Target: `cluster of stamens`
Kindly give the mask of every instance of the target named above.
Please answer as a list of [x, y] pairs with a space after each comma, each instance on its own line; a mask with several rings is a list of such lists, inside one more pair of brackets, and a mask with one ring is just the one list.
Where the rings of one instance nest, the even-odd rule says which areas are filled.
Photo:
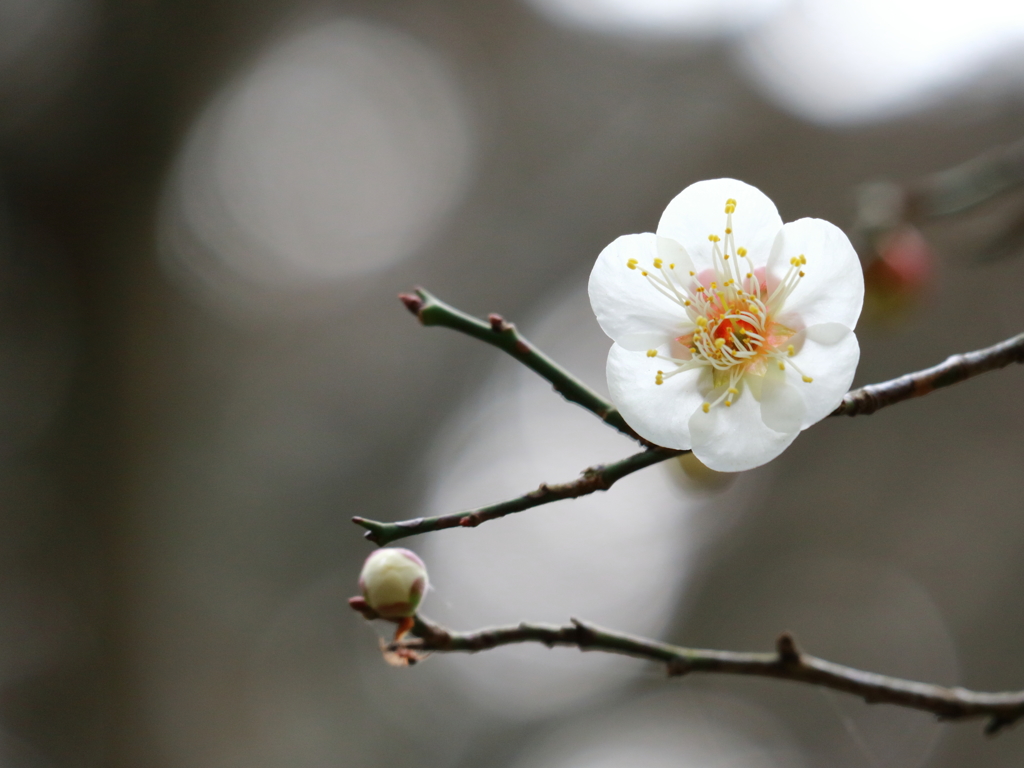
[[646, 278], [655, 289], [682, 308], [688, 318], [677, 341], [689, 351], [689, 358], [673, 358], [652, 349], [646, 355], [671, 363], [675, 368], [657, 371], [655, 382], [659, 386], [677, 373], [709, 366], [714, 374], [715, 391], [722, 390], [715, 400], [703, 404], [704, 413], [721, 403], [729, 407], [741, 393], [744, 374], [762, 374], [769, 364], [776, 363], [782, 371], [791, 364], [805, 382], [813, 381], [790, 360], [797, 350], [788, 342], [795, 332], [774, 320], [785, 301], [805, 274], [802, 268], [807, 262], [804, 255], [791, 258], [788, 272], [770, 294], [748, 258], [746, 249], [735, 245], [732, 216], [736, 207], [736, 200], [728, 199], [725, 206], [726, 222], [724, 238], [711, 234], [714, 279], [704, 281], [705, 274], [677, 271], [674, 263], [665, 264], [661, 258], [655, 258], [651, 269], [642, 267], [636, 259], [629, 259], [627, 266]]

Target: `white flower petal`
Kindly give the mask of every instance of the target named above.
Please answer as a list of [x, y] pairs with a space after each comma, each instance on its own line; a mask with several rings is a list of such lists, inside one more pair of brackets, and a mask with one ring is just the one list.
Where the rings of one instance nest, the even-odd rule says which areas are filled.
[[829, 415], [840, 403], [852, 383], [859, 360], [859, 344], [855, 334], [848, 328], [837, 323], [828, 323], [812, 326], [793, 337], [794, 347], [798, 350], [792, 359], [802, 372], [813, 379], [811, 383], [802, 382], [802, 375], [787, 365], [787, 378], [801, 395], [806, 406], [801, 429], [805, 429]]
[[712, 267], [712, 243], [707, 239], [711, 233], [723, 238], [726, 224], [725, 204], [729, 198], [737, 201], [732, 223], [737, 247], [746, 248], [753, 267], [765, 266], [776, 236], [783, 225], [774, 203], [757, 188], [735, 179], [718, 179], [698, 182], [687, 187], [669, 203], [659, 222], [657, 234], [675, 240], [685, 248], [698, 272]]
[[807, 263], [801, 268], [805, 273], [781, 309], [779, 318], [783, 323], [800, 321], [799, 328], [822, 323], [839, 323], [851, 329], [855, 328], [863, 304], [864, 292], [863, 270], [855, 250], [844, 232], [829, 222], [818, 219], [804, 218], [784, 225], [775, 240], [767, 266], [769, 290], [773, 289], [789, 270], [791, 258], [804, 255]]
[[685, 449], [690, 447], [688, 423], [690, 416], [704, 401], [698, 382], [704, 370], [696, 369], [679, 373], [667, 379], [660, 385], [655, 384], [656, 372], [660, 369], [668, 372], [673, 369], [671, 363], [648, 357], [642, 352], [630, 351], [615, 343], [609, 352], [607, 364], [607, 379], [611, 399], [629, 425], [640, 435], [651, 442], [670, 448]]
[[[630, 350], [645, 350], [657, 347], [680, 335], [690, 324], [683, 308], [657, 290], [641, 272], [641, 268], [653, 269], [653, 261], [658, 255], [658, 237], [651, 233], [621, 236], [604, 249], [598, 258], [589, 280], [589, 294], [593, 310], [603, 331], [618, 344]], [[639, 264], [638, 269], [630, 269], [627, 265], [630, 259], [636, 259]]]
[[760, 399], [762, 420], [769, 428], [782, 433], [792, 433], [801, 431], [806, 409], [804, 400], [797, 388], [784, 371], [779, 369], [775, 363], [771, 362], [763, 379]]
[[682, 280], [689, 282], [690, 278], [690, 272], [695, 269], [686, 250], [676, 241], [667, 237], [656, 235], [658, 256], [667, 264], [671, 265]]
[[689, 431], [694, 454], [707, 466], [718, 471], [731, 472], [747, 470], [764, 464], [776, 457], [791, 444], [798, 434], [799, 430], [787, 433], [775, 431], [765, 424], [761, 416], [761, 404], [745, 390], [729, 409], [721, 405], [711, 408], [707, 414], [699, 406], [689, 420]]

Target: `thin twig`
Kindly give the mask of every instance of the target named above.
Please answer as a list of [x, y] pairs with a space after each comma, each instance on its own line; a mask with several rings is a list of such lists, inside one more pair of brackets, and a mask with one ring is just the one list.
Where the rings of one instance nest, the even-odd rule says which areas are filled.
[[535, 490], [513, 499], [476, 509], [453, 514], [388, 523], [354, 517], [352, 521], [368, 530], [364, 537], [382, 546], [403, 538], [432, 531], [456, 527], [474, 527], [483, 522], [563, 499], [570, 499], [609, 489], [618, 480], [641, 469], [688, 452], [655, 447], [640, 452], [615, 463], [587, 468], [577, 480], [561, 484], [542, 484]]
[[890, 381], [866, 386], [848, 393], [840, 405], [831, 415], [836, 416], [844, 415], [851, 416], [871, 414], [884, 407], [913, 398], [923, 396], [937, 389], [944, 388], [989, 371], [1005, 367], [1014, 363], [1024, 363], [1024, 334], [1020, 334], [988, 348], [951, 356], [945, 362], [924, 370], [906, 374]]
[[403, 652], [406, 662], [415, 662], [423, 652], [477, 652], [505, 645], [524, 643], [539, 643], [549, 647], [562, 646], [620, 654], [664, 664], [670, 677], [695, 672], [722, 673], [775, 678], [811, 684], [860, 696], [868, 703], [886, 703], [933, 713], [943, 720], [989, 718], [985, 733], [993, 734], [1024, 716], [1024, 692], [985, 693], [906, 680], [847, 667], [803, 653], [788, 633], [779, 636], [774, 653], [740, 652], [685, 648], [608, 630], [574, 619], [564, 626], [524, 623], [514, 626], [483, 629], [472, 632], [455, 632], [417, 616], [412, 637], [390, 645], [388, 651]]
[[485, 322], [446, 304], [422, 288], [416, 288], [413, 294], [400, 294], [399, 298], [424, 326], [442, 326], [456, 330], [495, 346], [513, 357], [548, 381], [566, 400], [575, 403], [592, 412], [608, 424], [629, 437], [642, 441], [627, 424], [614, 406], [529, 343], [512, 324], [499, 315], [491, 314]]

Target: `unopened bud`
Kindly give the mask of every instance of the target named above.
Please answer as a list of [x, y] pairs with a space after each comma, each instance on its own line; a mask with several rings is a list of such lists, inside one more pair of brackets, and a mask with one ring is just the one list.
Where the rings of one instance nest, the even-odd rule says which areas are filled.
[[885, 323], [901, 319], [921, 300], [934, 280], [936, 257], [929, 244], [917, 229], [909, 225], [905, 225], [881, 238], [876, 247], [878, 257], [865, 268], [865, 296], [864, 317], [867, 323]]
[[414, 615], [428, 586], [427, 570], [423, 562], [415, 553], [403, 548], [383, 548], [375, 551], [366, 560], [359, 579], [359, 585], [367, 605], [384, 618], [400, 618]]

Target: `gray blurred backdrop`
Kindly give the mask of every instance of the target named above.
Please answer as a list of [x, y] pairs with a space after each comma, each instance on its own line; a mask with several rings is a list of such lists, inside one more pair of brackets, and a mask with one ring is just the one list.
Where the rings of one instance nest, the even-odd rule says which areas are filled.
[[[978, 723], [956, 725], [783, 682], [698, 677], [676, 680], [633, 660], [533, 647], [442, 658], [402, 671], [381, 662], [376, 629], [346, 607], [368, 545], [349, 517], [397, 519], [488, 503], [630, 453], [631, 446], [494, 351], [448, 331], [421, 328], [395, 298], [416, 284], [477, 315], [499, 310], [599, 390], [608, 345], [589, 312], [584, 281], [599, 250], [618, 235], [652, 230], [669, 198], [695, 180], [731, 175], [761, 187], [787, 220], [813, 215], [851, 226], [857, 185], [879, 179], [909, 181], [1020, 137], [1024, 123], [1024, 24], [1017, 3], [782, 1], [451, 0], [0, 0], [0, 766], [312, 767], [706, 768], [710, 766], [1021, 766], [1024, 730], [983, 738]], [[778, 632], [790, 629], [811, 653], [871, 670], [984, 689], [1024, 689], [1024, 517], [1021, 501], [1023, 372], [1012, 368], [858, 420], [831, 420], [808, 431], [778, 460], [716, 489], [694, 483], [674, 467], [652, 467], [609, 493], [409, 542], [429, 562], [434, 582], [425, 612], [459, 628], [578, 615], [620, 629], [703, 647], [768, 650]], [[1022, 208], [1016, 197], [925, 230], [939, 256], [937, 281], [914, 311], [883, 325], [862, 325], [859, 383], [879, 381], [1019, 332], [1024, 324], [1024, 264], [1015, 257], [979, 265], [977, 248]]]

